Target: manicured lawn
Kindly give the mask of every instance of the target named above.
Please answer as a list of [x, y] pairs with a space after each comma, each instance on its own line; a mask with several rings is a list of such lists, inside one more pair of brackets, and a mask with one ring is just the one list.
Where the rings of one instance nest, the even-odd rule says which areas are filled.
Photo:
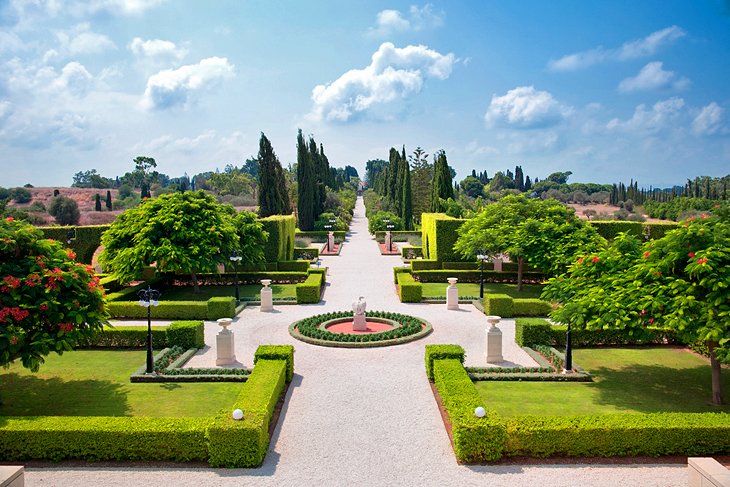
[[[175, 301], [206, 301], [212, 297], [229, 296], [235, 296], [235, 290], [234, 286], [200, 286], [200, 293], [195, 293], [192, 287], [180, 287], [164, 288], [160, 289], [162, 293], [160, 300], [164, 301], [168, 300]], [[271, 284], [274, 299], [279, 298], [296, 298], [296, 284]], [[261, 285], [255, 284], [251, 285], [243, 285], [239, 286], [239, 291], [241, 299], [258, 300], [260, 296]], [[128, 300], [138, 300], [136, 295], [130, 295]]]
[[[719, 407], [711, 406], [710, 366], [708, 361], [683, 349], [669, 348], [607, 348], [574, 350], [574, 362], [594, 375], [594, 383], [514, 382], [481, 381], [475, 383], [482, 397], [502, 415], [511, 416], [531, 414], [560, 415], [620, 413], [679, 412], [730, 412], [730, 405]], [[730, 401], [730, 370], [723, 370], [722, 376], [725, 402]]]
[[8, 369], [0, 369], [0, 416], [62, 415], [67, 416], [119, 416], [192, 417], [209, 416], [232, 405], [241, 389], [241, 383], [187, 383], [131, 384], [128, 377], [145, 362], [145, 351], [82, 351], [66, 352], [61, 356], [54, 354], [48, 356], [37, 374], [33, 374], [16, 362]]
[[[542, 285], [523, 285], [523, 290], [518, 293], [516, 284], [490, 283], [484, 282], [484, 294], [506, 294], [513, 298], [539, 298], [543, 287]], [[423, 298], [432, 297], [445, 297], [448, 284], [444, 283], [422, 283]], [[479, 291], [480, 285], [477, 283], [457, 283], [460, 296], [479, 296]]]

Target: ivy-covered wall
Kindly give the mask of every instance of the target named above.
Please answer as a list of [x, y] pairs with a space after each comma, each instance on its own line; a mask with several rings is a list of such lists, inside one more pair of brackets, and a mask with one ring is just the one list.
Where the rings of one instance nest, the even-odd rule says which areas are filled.
[[291, 261], [293, 258], [296, 222], [294, 215], [273, 215], [259, 220], [264, 226], [264, 230], [269, 233], [269, 238], [264, 251], [266, 262]]
[[422, 238], [423, 258], [444, 262], [442, 261], [458, 262], [464, 260], [462, 256], [454, 252], [453, 247], [458, 237], [457, 231], [466, 220], [453, 218], [443, 213], [422, 213]]

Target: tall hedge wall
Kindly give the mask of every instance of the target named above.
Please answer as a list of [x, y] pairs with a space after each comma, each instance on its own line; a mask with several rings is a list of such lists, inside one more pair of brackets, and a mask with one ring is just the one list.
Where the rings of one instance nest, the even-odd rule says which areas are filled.
[[458, 237], [457, 231], [466, 220], [453, 218], [443, 213], [424, 213], [422, 216], [422, 238], [423, 258], [440, 261], [459, 262], [465, 260], [462, 256], [454, 252], [453, 247]]
[[[87, 264], [91, 264], [93, 255], [96, 250], [101, 244], [101, 236], [111, 225], [95, 225], [93, 226], [65, 226], [43, 227], [38, 228], [44, 233], [45, 238], [52, 239], [59, 241], [66, 247], [70, 248], [76, 253], [77, 261]], [[75, 230], [75, 237], [69, 245], [67, 242], [67, 237], [69, 230]]]
[[609, 240], [614, 239], [620, 232], [625, 232], [644, 239], [647, 235], [650, 239], [657, 239], [661, 238], [669, 231], [677, 227], [677, 223], [673, 222], [664, 222], [648, 223], [628, 221], [590, 221], [589, 223], [597, 230], [600, 235]]
[[294, 241], [295, 237], [296, 221], [294, 215], [273, 215], [257, 220], [263, 224], [264, 228], [269, 234], [269, 238], [264, 251], [266, 262], [288, 261], [293, 260]]

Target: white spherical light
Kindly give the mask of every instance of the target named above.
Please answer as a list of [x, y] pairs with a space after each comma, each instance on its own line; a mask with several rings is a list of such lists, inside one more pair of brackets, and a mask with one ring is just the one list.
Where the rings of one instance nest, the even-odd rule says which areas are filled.
[[486, 412], [484, 407], [479, 406], [479, 407], [476, 408], [474, 412], [477, 417], [481, 418], [485, 416]]
[[241, 420], [243, 417], [243, 411], [240, 409], [235, 409], [232, 413], [232, 415], [233, 419], [237, 420]]

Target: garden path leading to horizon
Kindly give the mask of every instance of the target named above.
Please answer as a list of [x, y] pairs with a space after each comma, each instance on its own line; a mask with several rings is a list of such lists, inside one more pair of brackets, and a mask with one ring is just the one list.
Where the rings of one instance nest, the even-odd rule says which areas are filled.
[[[255, 349], [261, 344], [293, 344], [295, 348], [295, 373], [263, 465], [256, 469], [164, 468], [29, 468], [26, 472], [26, 485], [185, 486], [221, 485], [302, 486], [486, 485], [493, 486], [539, 485], [544, 486], [666, 486], [687, 484], [686, 465], [504, 465], [464, 466], [457, 463], [425, 373], [424, 346], [429, 343], [458, 343], [467, 350], [466, 365], [485, 366], [485, 316], [472, 305], [461, 305], [461, 311], [447, 310], [445, 304], [401, 304], [394, 289], [392, 268], [403, 264], [399, 256], [380, 256], [378, 246], [368, 232], [363, 199], [358, 198], [352, 223], [340, 255], [320, 257], [328, 269], [327, 286], [319, 305], [277, 305], [274, 312], [262, 313], [257, 306], [246, 308], [234, 321], [236, 355], [242, 366], [251, 367]], [[368, 310], [386, 310], [412, 314], [433, 324], [434, 333], [423, 339], [397, 346], [361, 349], [320, 347], [295, 340], [287, 331], [292, 321], [328, 311], [349, 310], [358, 296], [365, 296]], [[514, 320], [505, 320], [500, 324], [503, 334], [505, 364], [535, 365], [531, 358], [514, 343]], [[215, 322], [206, 322], [206, 347], [187, 364], [194, 367], [215, 365], [215, 336], [220, 329]]]

